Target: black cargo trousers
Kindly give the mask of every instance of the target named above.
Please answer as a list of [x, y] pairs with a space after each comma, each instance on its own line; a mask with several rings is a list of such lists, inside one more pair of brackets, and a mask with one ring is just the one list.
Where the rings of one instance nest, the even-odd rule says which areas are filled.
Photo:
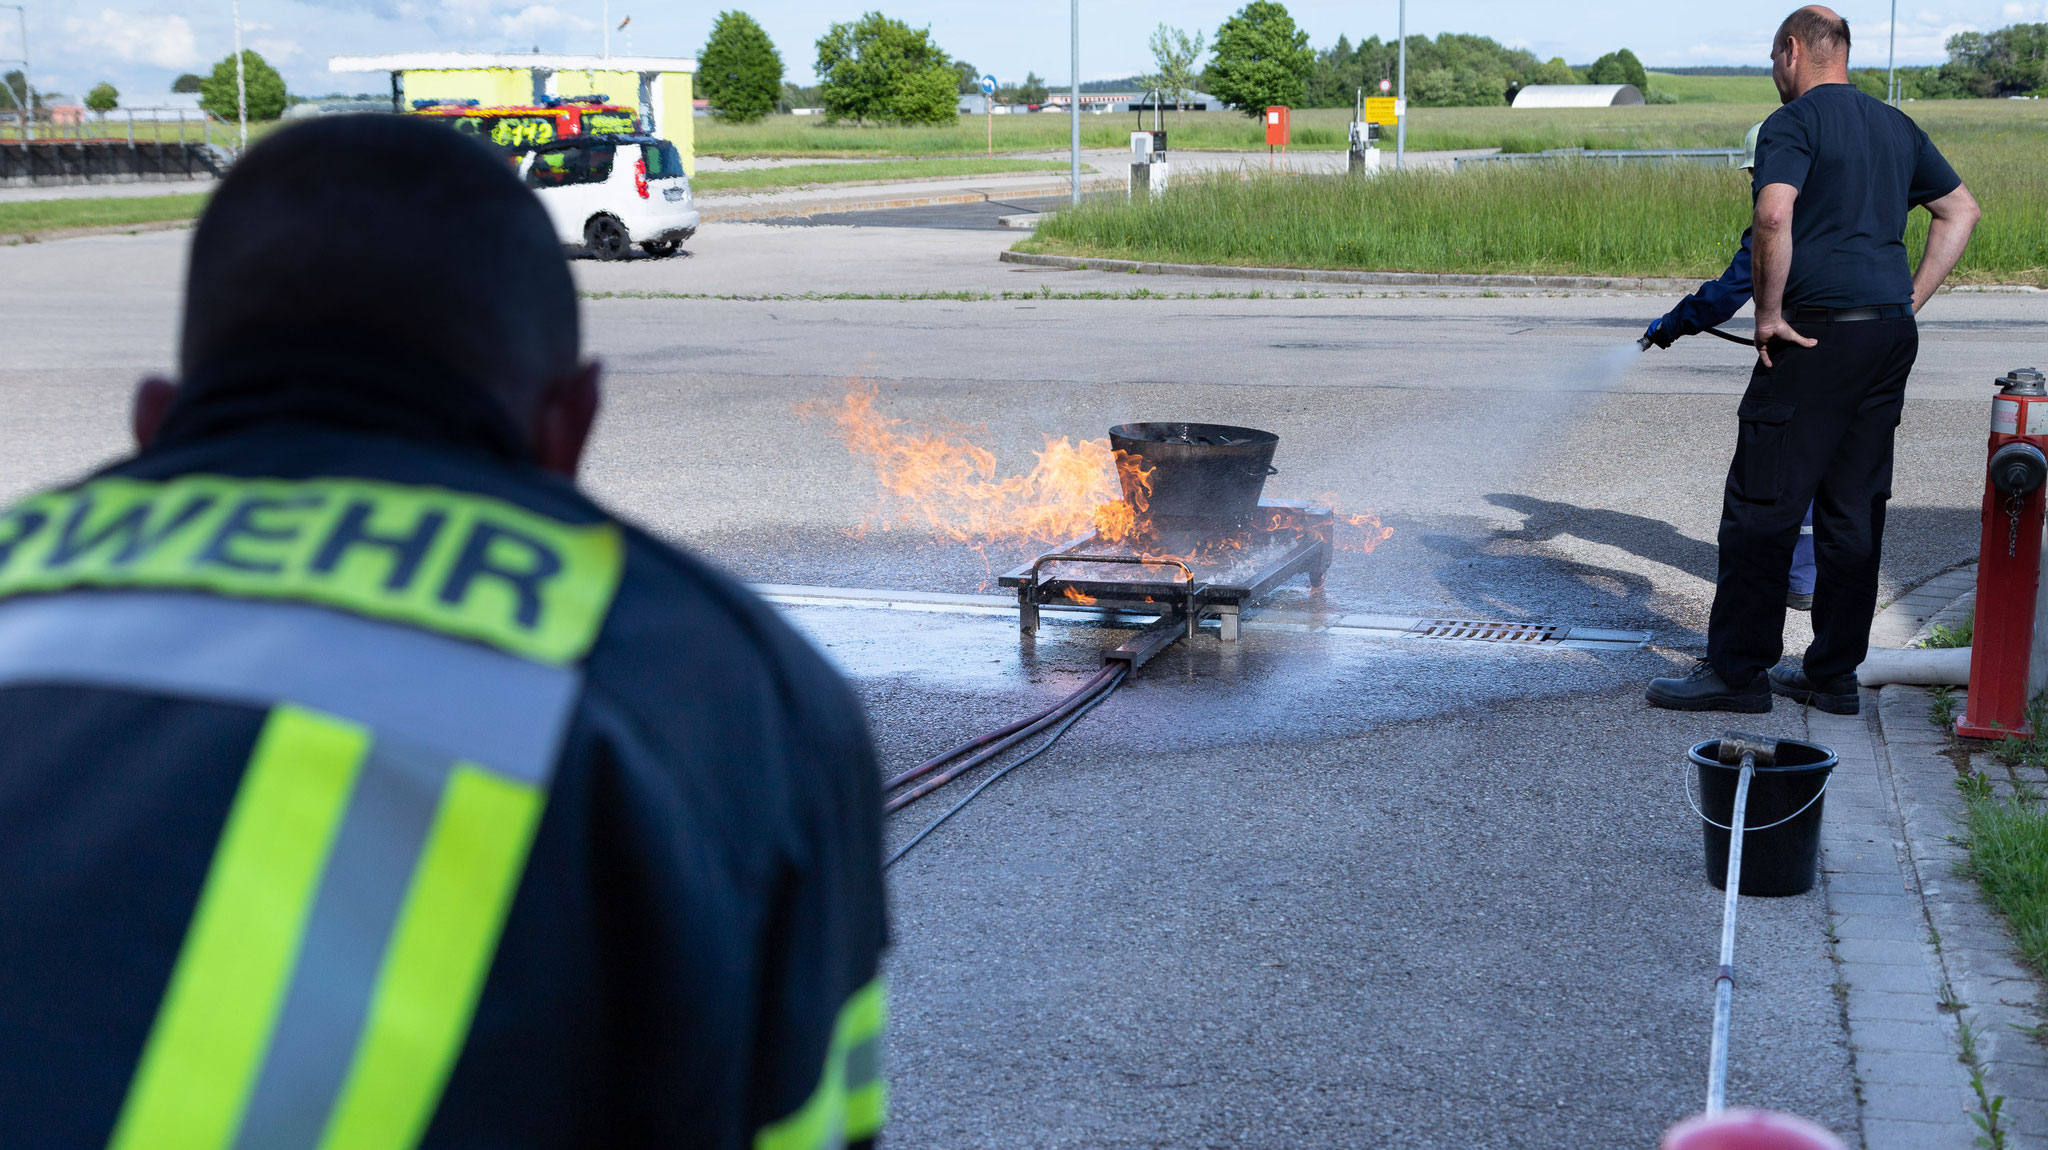
[[1804, 671], [1816, 682], [1848, 674], [1864, 660], [1876, 599], [1886, 503], [1890, 497], [1895, 432], [1900, 420], [1906, 383], [1917, 354], [1917, 327], [1908, 307], [1891, 305], [1869, 319], [1870, 309], [1855, 309], [1846, 320], [1806, 309], [1787, 309], [1793, 328], [1818, 343], [1812, 349], [1786, 343], [1771, 347], [1772, 368], [1758, 360], [1738, 410], [1739, 436], [1725, 487], [1719, 537], [1719, 579], [1709, 622], [1708, 663], [1729, 686], [1746, 687], [1781, 658], [1790, 560], [1809, 501], [1813, 504], [1817, 582], [1811, 616], [1816, 638], [1805, 654]]

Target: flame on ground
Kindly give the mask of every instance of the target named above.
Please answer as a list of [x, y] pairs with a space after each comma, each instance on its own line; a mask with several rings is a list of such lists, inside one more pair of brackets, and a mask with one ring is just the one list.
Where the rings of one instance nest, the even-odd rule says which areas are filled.
[[986, 435], [982, 428], [919, 428], [877, 410], [877, 390], [871, 386], [851, 390], [834, 414], [837, 430], [851, 452], [873, 464], [886, 506], [861, 526], [891, 528], [907, 522], [921, 523], [940, 536], [985, 551], [992, 544], [1058, 543], [1095, 531], [1108, 540], [1121, 541], [1137, 532], [1139, 509], [1123, 499], [1118, 467], [1128, 468], [1143, 492], [1149, 473], [1111, 449], [1107, 438], [1080, 441], [1047, 435], [1032, 470], [1022, 475], [999, 476], [994, 451], [972, 437]]
[[[988, 547], [1059, 544], [1094, 531], [1101, 542], [1126, 544], [1131, 551], [1157, 559], [1217, 559], [1221, 551], [1246, 547], [1244, 538], [1225, 538], [1203, 544], [1204, 556], [1173, 556], [1159, 550], [1146, 513], [1152, 476], [1138, 458], [1112, 449], [1107, 438], [1080, 441], [1047, 435], [1029, 473], [999, 476], [995, 454], [985, 443], [986, 427], [919, 427], [879, 412], [877, 388], [857, 385], [832, 412], [837, 431], [851, 452], [874, 466], [884, 505], [854, 532], [920, 523], [939, 537], [971, 546], [987, 558]], [[1371, 511], [1355, 514], [1336, 509], [1334, 523], [1309, 525], [1297, 513], [1276, 508], [1268, 528], [1314, 529], [1340, 551], [1368, 554], [1394, 533]], [[1313, 502], [1335, 508], [1335, 500], [1327, 494]], [[811, 415], [822, 407], [806, 404], [799, 411]], [[1136, 495], [1124, 499], [1126, 481]]]

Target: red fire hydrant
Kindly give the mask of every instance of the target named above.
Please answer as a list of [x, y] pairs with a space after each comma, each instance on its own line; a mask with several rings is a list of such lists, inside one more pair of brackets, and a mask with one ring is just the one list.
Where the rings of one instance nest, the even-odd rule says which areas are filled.
[[1976, 608], [1966, 714], [1955, 726], [1959, 736], [1994, 739], [2010, 734], [2031, 735], [2026, 713], [2044, 518], [2043, 486], [2048, 474], [2048, 381], [2038, 369], [2015, 369], [1996, 381], [2002, 389], [1994, 399], [1982, 520]]

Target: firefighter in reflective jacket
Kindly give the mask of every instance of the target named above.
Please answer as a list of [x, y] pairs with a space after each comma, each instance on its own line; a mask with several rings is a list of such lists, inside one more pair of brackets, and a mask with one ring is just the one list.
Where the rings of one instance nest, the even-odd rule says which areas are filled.
[[872, 1140], [882, 1122], [883, 920], [876, 765], [855, 700], [818, 656], [737, 583], [608, 516], [568, 483], [597, 410], [596, 369], [579, 363], [575, 289], [542, 209], [484, 147], [402, 117], [340, 117], [289, 128], [249, 152], [217, 190], [192, 242], [178, 382], [145, 381], [133, 415], [141, 451], [78, 485], [29, 498], [0, 519], [0, 1142], [44, 1148], [748, 1147], [802, 1150]]

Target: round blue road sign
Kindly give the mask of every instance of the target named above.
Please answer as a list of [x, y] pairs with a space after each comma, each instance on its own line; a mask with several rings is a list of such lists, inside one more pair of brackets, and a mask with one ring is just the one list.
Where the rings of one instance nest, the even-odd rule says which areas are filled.
[[980, 80], [980, 88], [984, 94], [992, 94], [997, 86], [995, 78], [991, 75], [984, 75]]

